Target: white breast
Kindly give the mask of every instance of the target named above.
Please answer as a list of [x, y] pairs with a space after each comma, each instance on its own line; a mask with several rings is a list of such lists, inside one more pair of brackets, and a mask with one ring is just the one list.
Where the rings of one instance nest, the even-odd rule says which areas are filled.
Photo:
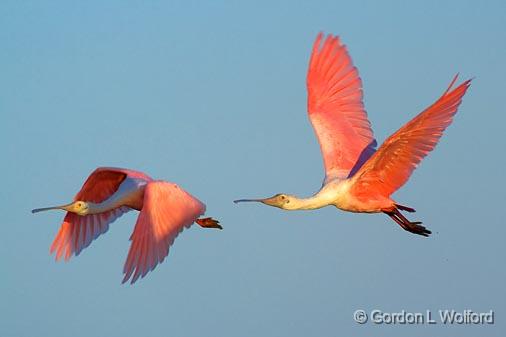
[[323, 199], [328, 201], [328, 203], [333, 205], [340, 209], [349, 211], [353, 209], [353, 201], [349, 194], [349, 190], [352, 184], [350, 179], [346, 179], [344, 180], [333, 180], [328, 183], [318, 192], [318, 196]]

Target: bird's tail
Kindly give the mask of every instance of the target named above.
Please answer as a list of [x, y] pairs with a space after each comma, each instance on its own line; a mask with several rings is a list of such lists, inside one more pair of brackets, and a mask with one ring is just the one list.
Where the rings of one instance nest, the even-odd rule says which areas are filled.
[[394, 204], [396, 208], [399, 208], [397, 209], [409, 212], [415, 212], [416, 210], [410, 207], [398, 204]]
[[223, 229], [218, 220], [216, 220], [210, 217], [206, 217], [208, 218], [201, 218], [194, 221], [199, 225], [204, 228], [210, 228]]

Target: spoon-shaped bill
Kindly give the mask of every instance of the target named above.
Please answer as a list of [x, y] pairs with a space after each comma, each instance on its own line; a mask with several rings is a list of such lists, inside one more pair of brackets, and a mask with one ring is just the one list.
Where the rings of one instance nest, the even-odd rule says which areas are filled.
[[246, 202], [263, 202], [264, 199], [240, 199], [232, 201], [235, 203]]
[[279, 207], [279, 200], [278, 195], [276, 195], [274, 196], [269, 198], [257, 199], [244, 199], [234, 200], [234, 203], [245, 202], [260, 202], [267, 205]]
[[72, 207], [73, 203], [70, 203], [70, 204], [58, 206], [49, 207], [39, 208], [34, 209], [30, 212], [35, 213], [36, 213], [44, 211], [53, 210], [58, 210], [58, 209], [62, 210], [66, 210], [68, 211], [71, 205]]

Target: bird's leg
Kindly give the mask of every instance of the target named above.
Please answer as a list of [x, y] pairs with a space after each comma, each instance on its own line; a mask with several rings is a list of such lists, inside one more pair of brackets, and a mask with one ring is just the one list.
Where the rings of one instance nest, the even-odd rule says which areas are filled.
[[409, 232], [427, 237], [431, 234], [431, 231], [420, 225], [423, 222], [412, 222], [402, 215], [396, 207], [392, 210], [383, 212], [388, 215], [398, 224], [404, 229]]
[[416, 224], [420, 224], [423, 222], [412, 222], [407, 219], [398, 209], [394, 209], [394, 214], [405, 223]]
[[194, 221], [199, 225], [204, 228], [213, 228], [222, 229], [222, 227], [223, 226], [219, 225], [219, 221], [214, 219], [210, 217], [206, 217], [208, 218], [201, 218]]
[[400, 225], [403, 229], [408, 230], [406, 227], [405, 223], [398, 217], [392, 212], [383, 212], [386, 214], [390, 216], [396, 223]]

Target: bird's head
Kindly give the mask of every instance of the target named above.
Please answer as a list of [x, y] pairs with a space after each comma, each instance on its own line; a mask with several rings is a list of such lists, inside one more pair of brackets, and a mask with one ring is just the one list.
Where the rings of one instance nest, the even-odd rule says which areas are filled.
[[57, 206], [49, 207], [34, 209], [33, 208], [32, 213], [35, 213], [43, 211], [60, 209], [63, 210], [70, 212], [75, 213], [82, 216], [87, 215], [89, 212], [89, 206], [90, 206], [88, 202], [78, 200], [66, 205]]
[[295, 209], [295, 197], [291, 195], [285, 194], [277, 194], [272, 197], [261, 199], [244, 199], [234, 200], [234, 203], [245, 202], [260, 202], [265, 204], [271, 206], [287, 210]]

